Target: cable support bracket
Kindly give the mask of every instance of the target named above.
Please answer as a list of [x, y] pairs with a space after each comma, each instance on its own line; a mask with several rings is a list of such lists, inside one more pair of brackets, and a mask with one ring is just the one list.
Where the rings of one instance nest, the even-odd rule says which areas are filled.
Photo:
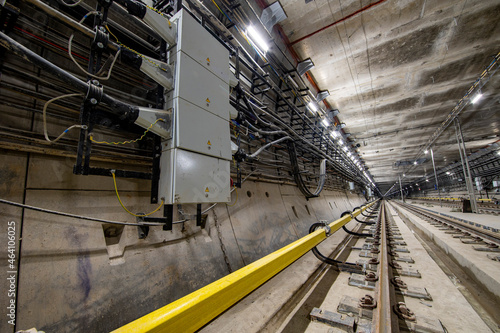
[[102, 100], [104, 93], [103, 88], [99, 81], [94, 79], [95, 80], [90, 80], [86, 83], [88, 83], [88, 89], [85, 97], [85, 101], [89, 102], [90, 104], [95, 105], [99, 104]]
[[94, 28], [94, 32], [95, 32], [94, 38], [91, 44], [92, 49], [100, 52], [107, 48], [107, 47], [109, 40], [109, 35], [104, 26], [100, 25]]

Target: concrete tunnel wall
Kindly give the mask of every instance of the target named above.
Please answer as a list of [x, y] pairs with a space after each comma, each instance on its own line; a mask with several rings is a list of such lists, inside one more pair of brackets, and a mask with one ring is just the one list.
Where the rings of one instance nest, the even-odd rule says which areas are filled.
[[[317, 220], [336, 220], [341, 213], [365, 202], [364, 197], [344, 192], [323, 191], [320, 197], [307, 201], [295, 186], [246, 181], [238, 192], [238, 200], [235, 206], [217, 205], [209, 214], [206, 229], [197, 228], [194, 221], [186, 222], [183, 231], [180, 224], [174, 225], [173, 231], [164, 231], [159, 227], [152, 227], [146, 240], [138, 239], [137, 227], [125, 226], [120, 237], [105, 237], [104, 229], [109, 226], [98, 223], [73, 219], [0, 204], [3, 229], [7, 229], [7, 221], [16, 221], [17, 240], [22, 229], [22, 246], [18, 285], [17, 329], [35, 328], [49, 332], [107, 332], [173, 301], [292, 242], [307, 234], [309, 226]], [[112, 177], [76, 176], [71, 173], [75, 159], [2, 151], [0, 155], [0, 197], [10, 200], [44, 208], [118, 221], [134, 222], [134, 218], [121, 208], [115, 196]], [[125, 205], [132, 211], [151, 211], [155, 206], [149, 204], [150, 181], [119, 179], [118, 187]], [[0, 254], [2, 291], [7, 290], [7, 257], [5, 249]], [[14, 332], [4, 316], [0, 323], [0, 332]], [[7, 309], [9, 299], [2, 294], [0, 308]], [[7, 230], [0, 234], [1, 244], [7, 244]], [[192, 213], [194, 208], [185, 206], [186, 212]]]

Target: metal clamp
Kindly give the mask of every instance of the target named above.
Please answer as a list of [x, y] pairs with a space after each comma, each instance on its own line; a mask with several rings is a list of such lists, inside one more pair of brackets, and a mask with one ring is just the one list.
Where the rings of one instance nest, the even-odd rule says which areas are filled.
[[106, 30], [105, 27], [101, 26], [96, 26], [94, 29], [95, 33], [94, 38], [91, 45], [92, 49], [102, 51], [107, 47], [109, 40], [109, 35]]
[[350, 211], [347, 211], [343, 212], [340, 216], [341, 218], [344, 217], [344, 216], [349, 214], [351, 217], [351, 219], [354, 219], [354, 216], [352, 212]]
[[327, 237], [329, 237], [331, 234], [331, 229], [329, 225], [326, 220], [320, 220], [318, 223], [322, 224], [322, 227], [325, 231]]
[[369, 272], [365, 275], [365, 279], [366, 281], [370, 281], [375, 282], [373, 281], [378, 281], [378, 277], [376, 273], [374, 272]]
[[412, 321], [416, 321], [416, 317], [414, 313], [408, 308], [404, 302], [398, 302], [398, 304], [394, 305], [393, 309], [394, 311], [400, 319]]
[[365, 295], [365, 296], [360, 298], [358, 305], [362, 308], [369, 309], [373, 309], [377, 307], [377, 303], [375, 299], [370, 295]]
[[98, 80], [90, 80], [88, 83], [88, 89], [85, 97], [85, 101], [89, 101], [92, 105], [96, 105], [100, 103], [102, 99], [104, 94], [103, 89]]
[[393, 277], [393, 280], [392, 278], [391, 283], [397, 287], [399, 289], [408, 289], [408, 287], [406, 283], [399, 277], [395, 276], [397, 277]]

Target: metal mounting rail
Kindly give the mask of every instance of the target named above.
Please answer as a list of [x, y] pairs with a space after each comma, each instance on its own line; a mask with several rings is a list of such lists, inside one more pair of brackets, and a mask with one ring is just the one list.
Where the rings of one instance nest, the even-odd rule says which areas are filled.
[[[318, 229], [312, 233], [260, 259], [198, 290], [184, 297], [146, 315], [113, 331], [114, 333], [131, 332], [193, 332], [202, 327], [231, 306], [291, 264], [327, 238], [326, 229]], [[330, 232], [334, 233], [361, 213], [361, 208], [352, 213], [330, 223]], [[363, 207], [363, 210], [373, 205], [376, 201]]]

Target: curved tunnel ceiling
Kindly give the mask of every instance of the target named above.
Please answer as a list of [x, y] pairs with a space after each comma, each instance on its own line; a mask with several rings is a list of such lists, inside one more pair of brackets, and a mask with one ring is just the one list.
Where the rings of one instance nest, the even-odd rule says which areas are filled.
[[[380, 1], [324, 0], [306, 1], [305, 0], [280, 1], [288, 18], [280, 23], [294, 49], [301, 59], [311, 58], [316, 66], [309, 72], [321, 90], [329, 90], [330, 95], [326, 100], [331, 106], [340, 109], [339, 119], [346, 124], [345, 131], [351, 133], [352, 144], [360, 144], [358, 150], [383, 194], [393, 185], [404, 172], [406, 182], [432, 174], [432, 163], [429, 156], [423, 156], [416, 167], [412, 164], [427, 141], [500, 50], [500, 4], [497, 0], [475, 1], [384, 0]], [[500, 80], [495, 75], [482, 89], [483, 97], [480, 103], [467, 106], [460, 115], [467, 149], [471, 152], [498, 140], [500, 127], [499, 97]], [[441, 168], [460, 159], [453, 124], [438, 139], [433, 146], [437, 169]]]

